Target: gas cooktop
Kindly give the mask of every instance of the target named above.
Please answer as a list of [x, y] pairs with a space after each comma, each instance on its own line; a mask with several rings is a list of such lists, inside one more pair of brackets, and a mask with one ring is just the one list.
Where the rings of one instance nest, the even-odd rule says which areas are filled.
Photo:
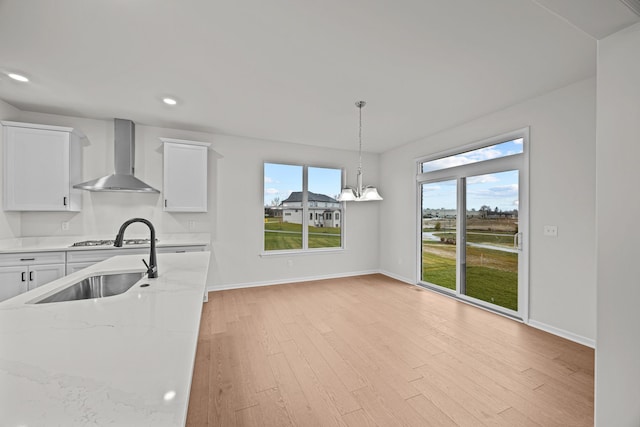
[[[101, 246], [113, 246], [115, 241], [113, 240], [88, 240], [84, 241], [77, 242], [72, 244], [71, 247]], [[127, 239], [122, 243], [125, 245], [137, 245], [150, 244], [150, 239]], [[158, 239], [155, 240], [158, 242]]]

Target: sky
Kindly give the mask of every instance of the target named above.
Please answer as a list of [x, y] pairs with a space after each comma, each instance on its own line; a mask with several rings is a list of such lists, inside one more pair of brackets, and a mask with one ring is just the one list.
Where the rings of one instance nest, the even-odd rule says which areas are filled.
[[[466, 193], [467, 199], [467, 210], [480, 210], [481, 206], [488, 205], [493, 210], [497, 207], [502, 211], [510, 211], [518, 208], [518, 170], [468, 177]], [[423, 163], [423, 172], [425, 172], [463, 165], [506, 156], [522, 152], [522, 139], [519, 139], [429, 162]], [[449, 209], [456, 209], [456, 180], [433, 183], [423, 185], [422, 192], [423, 196], [422, 208], [438, 209], [442, 208]]]
[[[299, 166], [269, 163], [265, 163], [264, 168], [264, 205], [271, 205], [274, 198], [279, 198], [280, 202], [284, 200], [294, 191], [302, 191], [302, 183], [303, 167]], [[341, 189], [342, 169], [333, 169], [308, 167], [308, 190], [315, 193], [327, 195], [331, 197], [335, 197], [340, 194]]]

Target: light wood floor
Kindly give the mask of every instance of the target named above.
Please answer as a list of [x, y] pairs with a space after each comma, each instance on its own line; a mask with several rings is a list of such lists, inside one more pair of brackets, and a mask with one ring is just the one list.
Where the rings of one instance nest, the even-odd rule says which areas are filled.
[[209, 302], [204, 305], [188, 414], [187, 426], [381, 426], [593, 426], [594, 354], [593, 350], [455, 300], [378, 275], [209, 293]]

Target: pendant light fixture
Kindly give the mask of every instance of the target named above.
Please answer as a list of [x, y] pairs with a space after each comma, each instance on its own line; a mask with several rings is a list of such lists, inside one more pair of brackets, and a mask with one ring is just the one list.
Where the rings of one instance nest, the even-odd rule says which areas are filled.
[[365, 100], [354, 103], [359, 110], [359, 166], [358, 164], [356, 187], [350, 186], [344, 187], [337, 199], [339, 201], [367, 201], [384, 200], [379, 194], [377, 189], [372, 186], [363, 186], [362, 181], [362, 109], [366, 104]]

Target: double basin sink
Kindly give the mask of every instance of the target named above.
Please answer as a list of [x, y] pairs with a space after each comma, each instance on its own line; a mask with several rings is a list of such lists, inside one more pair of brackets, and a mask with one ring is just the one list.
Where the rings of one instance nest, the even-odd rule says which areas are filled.
[[38, 301], [33, 302], [36, 304], [50, 303], [68, 301], [102, 298], [121, 294], [125, 292], [144, 277], [145, 272], [132, 272], [128, 273], [120, 273], [97, 275], [86, 278]]

